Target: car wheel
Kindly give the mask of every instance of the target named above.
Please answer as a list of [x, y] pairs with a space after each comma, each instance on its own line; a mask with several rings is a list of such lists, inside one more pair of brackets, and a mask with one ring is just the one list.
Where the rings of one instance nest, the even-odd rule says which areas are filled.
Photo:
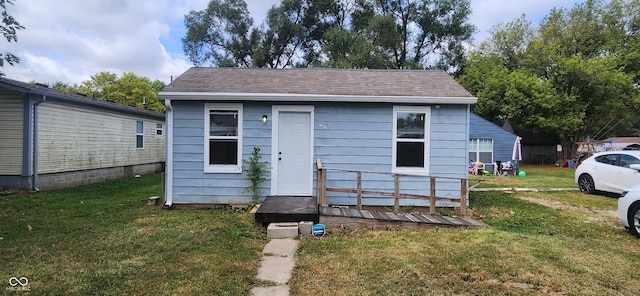
[[581, 174], [578, 180], [578, 183], [580, 191], [588, 194], [592, 194], [595, 193], [595, 185], [593, 179], [590, 175], [586, 174]]
[[628, 219], [629, 225], [629, 231], [635, 236], [640, 238], [640, 203], [635, 203], [635, 204], [631, 206], [629, 213]]

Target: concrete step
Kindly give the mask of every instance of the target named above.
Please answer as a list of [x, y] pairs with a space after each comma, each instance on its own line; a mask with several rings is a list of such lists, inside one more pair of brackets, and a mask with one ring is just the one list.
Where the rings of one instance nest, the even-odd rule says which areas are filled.
[[293, 222], [279, 222], [275, 223], [270, 223], [267, 228], [267, 234], [268, 238], [274, 239], [291, 238], [297, 238], [299, 233], [298, 226], [299, 223]]

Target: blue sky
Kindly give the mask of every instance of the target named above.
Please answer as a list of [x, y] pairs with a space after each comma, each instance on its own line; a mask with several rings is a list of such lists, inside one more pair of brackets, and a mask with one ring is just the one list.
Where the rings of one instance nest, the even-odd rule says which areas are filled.
[[[193, 65], [183, 55], [181, 40], [185, 33], [183, 18], [190, 10], [201, 10], [207, 7], [208, 0], [89, 0], [32, 0], [28, 1], [14, 1], [15, 6], [9, 6], [8, 10], [26, 29], [18, 32], [18, 42], [9, 44], [3, 39], [2, 47], [20, 57], [22, 61], [14, 67], [6, 65], [0, 70], [9, 78], [23, 81], [79, 83], [102, 71], [109, 71], [119, 75], [126, 72], [133, 72], [138, 75], [169, 82], [171, 76], [176, 77]], [[480, 29], [475, 37], [477, 41], [487, 38], [487, 30], [498, 23], [511, 21], [524, 13], [535, 25], [553, 8], [571, 8], [578, 0], [470, 0], [473, 13], [470, 21]], [[269, 8], [281, 0], [245, 0], [256, 24], [262, 22]]]

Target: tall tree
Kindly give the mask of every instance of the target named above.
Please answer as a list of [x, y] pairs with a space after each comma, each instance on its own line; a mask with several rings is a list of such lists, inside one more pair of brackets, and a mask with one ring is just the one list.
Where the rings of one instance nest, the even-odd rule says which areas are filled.
[[468, 0], [285, 0], [270, 9], [263, 24], [259, 27], [252, 27], [252, 23], [243, 0], [211, 0], [206, 10], [190, 12], [186, 17], [187, 35], [183, 40], [184, 51], [195, 65], [210, 64], [218, 66], [259, 67], [323, 66], [353, 68], [440, 68], [450, 70], [461, 70], [464, 56], [464, 44], [470, 41], [476, 27], [467, 22], [471, 12]]
[[209, 63], [218, 66], [239, 66], [248, 67], [252, 65], [250, 59], [256, 39], [259, 35], [257, 31], [252, 32], [253, 20], [250, 16], [245, 0], [211, 0], [205, 10], [199, 11], [190, 11], [185, 17], [185, 25], [187, 29], [187, 35], [182, 39], [184, 51], [192, 63], [197, 66]]
[[266, 30], [261, 33], [261, 40], [252, 57], [254, 61], [254, 66], [259, 67], [280, 68], [293, 66], [295, 56], [302, 46], [305, 41], [305, 29], [302, 24], [306, 7], [306, 1], [300, 0], [282, 0], [281, 6], [274, 6], [268, 10], [266, 21]]
[[109, 97], [109, 93], [113, 90], [113, 85], [117, 82], [118, 78], [117, 74], [104, 71], [91, 76], [90, 79], [82, 82], [79, 88], [79, 92], [87, 95], [94, 98], [98, 98], [105, 99]]
[[[8, 42], [18, 42], [17, 34], [18, 30], [26, 29], [16, 19], [7, 12], [7, 5], [14, 5], [12, 0], [0, 0], [0, 8], [2, 11], [2, 22], [0, 25], [0, 31]], [[3, 67], [5, 63], [12, 65], [12, 66], [20, 61], [19, 57], [10, 52], [0, 52], [0, 67]], [[0, 72], [0, 76], [5, 75]]]
[[640, 105], [640, 99], [634, 79], [639, 74], [633, 71], [633, 57], [628, 55], [628, 47], [631, 36], [619, 29], [621, 20], [635, 17], [628, 14], [630, 10], [617, 9], [632, 1], [614, 0], [606, 4], [596, 0], [590, 0], [576, 5], [570, 10], [553, 9], [532, 34], [524, 18], [496, 27], [489, 41], [472, 54], [459, 81], [479, 98], [473, 111], [500, 124], [506, 119], [517, 119], [525, 126], [533, 130], [553, 133], [559, 136], [565, 151], [569, 151], [571, 156], [576, 150], [576, 142], [593, 136], [613, 118], [624, 119], [637, 122], [634, 115]]
[[154, 91], [152, 82], [149, 78], [138, 76], [131, 72], [122, 74], [116, 83], [112, 84], [109, 92], [103, 99], [111, 100], [115, 102], [127, 105], [132, 105], [139, 108], [147, 108], [156, 111], [164, 111], [164, 105], [158, 100], [158, 93]]
[[70, 93], [79, 93], [79, 86], [76, 84], [72, 85], [64, 82], [58, 81], [55, 82], [49, 85], [49, 87], [62, 91]]
[[114, 101], [114, 102], [126, 105], [131, 105], [140, 108], [146, 108], [159, 112], [164, 111], [164, 105], [158, 100], [158, 92], [162, 90], [166, 85], [161, 81], [157, 80], [151, 81], [150, 78], [138, 76], [133, 73], [123, 73], [119, 78], [117, 74], [107, 72], [101, 72], [91, 76], [91, 79], [82, 82], [79, 87], [74, 87], [61, 83], [55, 82], [52, 87], [65, 91], [78, 92], [97, 99]]

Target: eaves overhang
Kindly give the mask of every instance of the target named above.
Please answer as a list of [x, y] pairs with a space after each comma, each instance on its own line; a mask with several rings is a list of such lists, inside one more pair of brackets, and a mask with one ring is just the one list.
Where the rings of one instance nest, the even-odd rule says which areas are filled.
[[465, 105], [477, 103], [477, 97], [442, 97], [420, 96], [381, 96], [359, 95], [333, 95], [311, 94], [270, 93], [228, 93], [206, 92], [159, 92], [159, 99], [163, 100], [167, 99], [179, 101], [234, 101], [293, 102], [342, 102], [365, 103], [396, 103], [419, 104], [461, 104]]
[[165, 119], [165, 115], [159, 112], [143, 109], [133, 107], [102, 100], [82, 96], [69, 93], [69, 94], [40, 87], [34, 85], [33, 87], [22, 86], [23, 84], [30, 85], [28, 84], [16, 81], [16, 85], [6, 81], [9, 79], [3, 79], [0, 83], [0, 88], [2, 88], [18, 92], [25, 95], [46, 96], [48, 100], [58, 101], [78, 105], [86, 106], [113, 111], [152, 118], [164, 121]]

